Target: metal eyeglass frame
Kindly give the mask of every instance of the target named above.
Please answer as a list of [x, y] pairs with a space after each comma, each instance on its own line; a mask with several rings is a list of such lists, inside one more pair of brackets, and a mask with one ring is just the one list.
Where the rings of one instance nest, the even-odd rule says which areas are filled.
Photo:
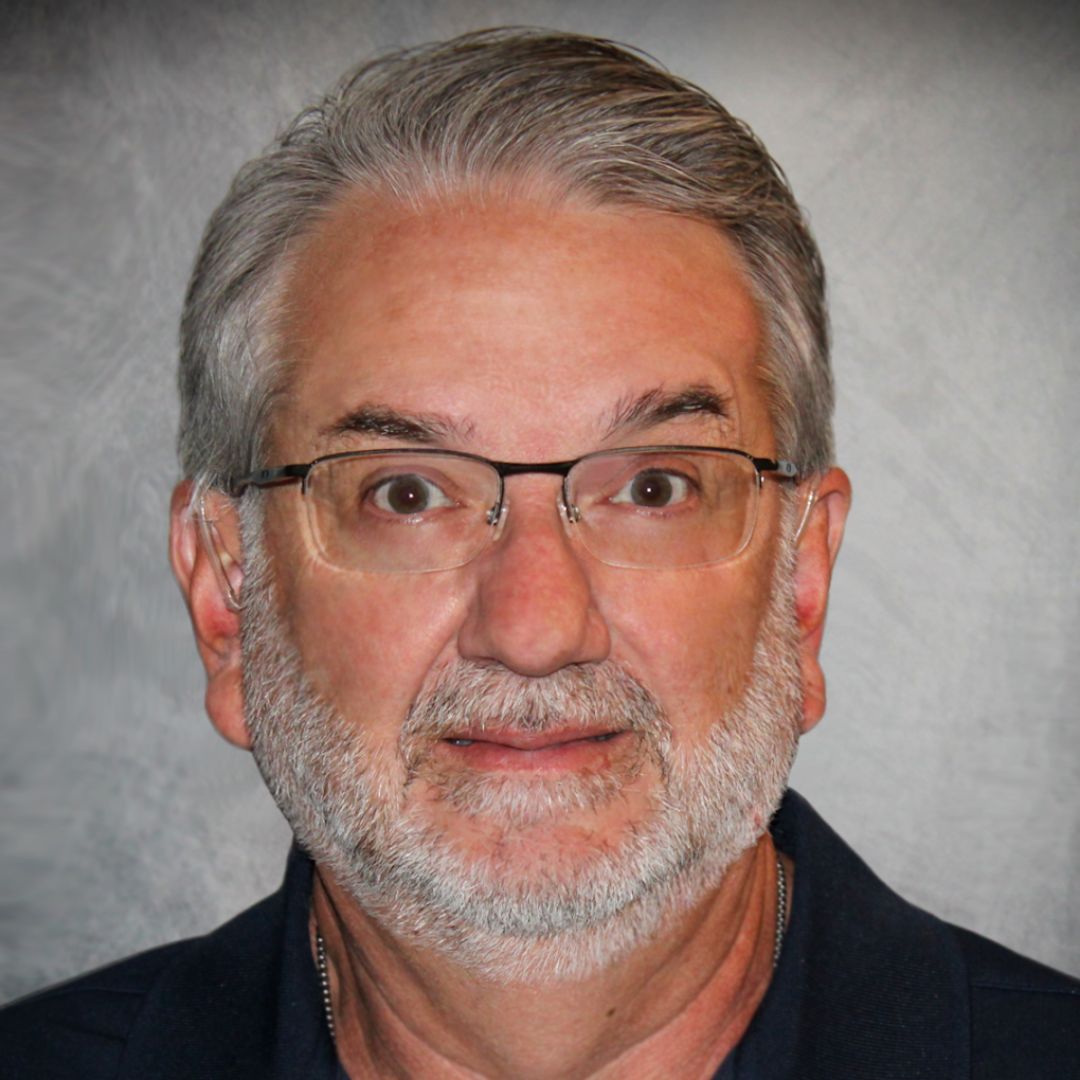
[[[310, 475], [317, 466], [329, 461], [414, 454], [424, 457], [457, 459], [475, 462], [494, 469], [499, 483], [496, 501], [487, 511], [486, 520], [489, 526], [498, 526], [506, 510], [505, 477], [534, 473], [556, 475], [562, 478], [560, 507], [570, 525], [576, 524], [581, 518], [580, 510], [569, 500], [569, 475], [579, 463], [593, 458], [644, 453], [702, 453], [733, 456], [748, 461], [754, 468], [759, 492], [767, 475], [783, 482], [799, 483], [798, 468], [791, 461], [756, 456], [735, 448], [693, 445], [663, 444], [627, 447], [596, 451], [569, 460], [532, 463], [496, 461], [468, 452], [445, 449], [400, 447], [370, 450], [346, 451], [323, 455], [305, 463], [295, 463], [261, 469], [243, 476], [228, 478], [227, 491], [234, 498], [242, 496], [249, 487], [265, 488], [300, 481], [302, 494], [307, 495]], [[756, 519], [756, 514], [747, 539], [752, 535]]]

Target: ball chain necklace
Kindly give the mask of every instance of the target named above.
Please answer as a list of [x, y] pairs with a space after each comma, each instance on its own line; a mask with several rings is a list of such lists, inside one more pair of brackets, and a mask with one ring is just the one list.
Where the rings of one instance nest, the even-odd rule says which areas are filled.
[[[336, 1044], [336, 1035], [325, 941], [320, 931], [316, 928], [316, 949], [317, 969], [326, 1024], [332, 1041]], [[784, 934], [787, 894], [786, 871], [778, 855], [776, 859], [777, 881], [777, 898], [773, 956], [773, 970], [777, 967], [782, 947]]]
[[785, 927], [787, 892], [786, 872], [782, 861], [777, 853], [776, 858], [777, 882], [777, 893], [776, 916], [774, 935], [773, 967], [774, 971], [778, 965], [782, 947]]
[[325, 941], [320, 931], [316, 930], [317, 967], [325, 1018], [332, 1042], [336, 1044], [336, 1037]]

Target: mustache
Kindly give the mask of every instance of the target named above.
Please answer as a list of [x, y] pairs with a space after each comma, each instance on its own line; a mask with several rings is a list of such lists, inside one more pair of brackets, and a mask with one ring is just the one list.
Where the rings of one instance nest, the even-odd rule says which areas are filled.
[[639, 681], [613, 661], [568, 666], [543, 677], [522, 676], [496, 663], [478, 663], [458, 659], [442, 668], [431, 683], [422, 688], [411, 706], [400, 734], [403, 748], [419, 742], [446, 738], [467, 730], [496, 734], [513, 732], [535, 734], [567, 728], [603, 728], [609, 731], [628, 731], [650, 736], [659, 748], [670, 743], [670, 726], [662, 705]]

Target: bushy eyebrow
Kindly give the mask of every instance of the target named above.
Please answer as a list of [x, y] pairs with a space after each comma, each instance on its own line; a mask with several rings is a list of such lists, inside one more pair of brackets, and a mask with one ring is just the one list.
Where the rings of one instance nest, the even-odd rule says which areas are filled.
[[733, 415], [730, 397], [705, 384], [696, 384], [672, 390], [656, 388], [632, 397], [621, 399], [610, 411], [607, 421], [607, 438], [622, 433], [629, 429], [646, 429], [677, 417], [698, 413], [712, 415], [724, 421], [730, 421]]
[[358, 434], [384, 439], [392, 439], [426, 445], [444, 443], [453, 438], [463, 439], [468, 435], [471, 425], [464, 425], [443, 415], [429, 413], [411, 414], [380, 404], [364, 404], [350, 411], [322, 429], [320, 433], [323, 437], [334, 439], [350, 434]]
[[[320, 430], [322, 438], [335, 439], [352, 434], [424, 445], [443, 445], [452, 441], [466, 441], [472, 432], [474, 425], [457, 421], [442, 414], [428, 413], [408, 413], [384, 405], [369, 403], [354, 408]], [[619, 400], [601, 421], [606, 427], [606, 439], [624, 433], [628, 430], [644, 430], [680, 416], [703, 413], [728, 422], [732, 417], [730, 397], [705, 384], [696, 384], [672, 390], [657, 388]]]

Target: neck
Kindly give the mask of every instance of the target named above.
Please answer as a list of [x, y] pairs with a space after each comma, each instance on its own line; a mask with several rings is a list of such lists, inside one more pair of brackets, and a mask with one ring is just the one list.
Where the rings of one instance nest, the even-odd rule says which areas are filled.
[[673, 915], [649, 943], [587, 979], [507, 984], [481, 979], [439, 956], [392, 937], [361, 910], [322, 869], [317, 870], [313, 902], [313, 949], [316, 926], [324, 938], [339, 1059], [351, 1076], [475, 1077], [512, 1075], [527, 1080], [555, 1077], [607, 1077], [649, 1075], [709, 1076], [741, 1038], [771, 978], [776, 922], [777, 871], [772, 840], [767, 834], [729, 868], [719, 886], [690, 909]]

